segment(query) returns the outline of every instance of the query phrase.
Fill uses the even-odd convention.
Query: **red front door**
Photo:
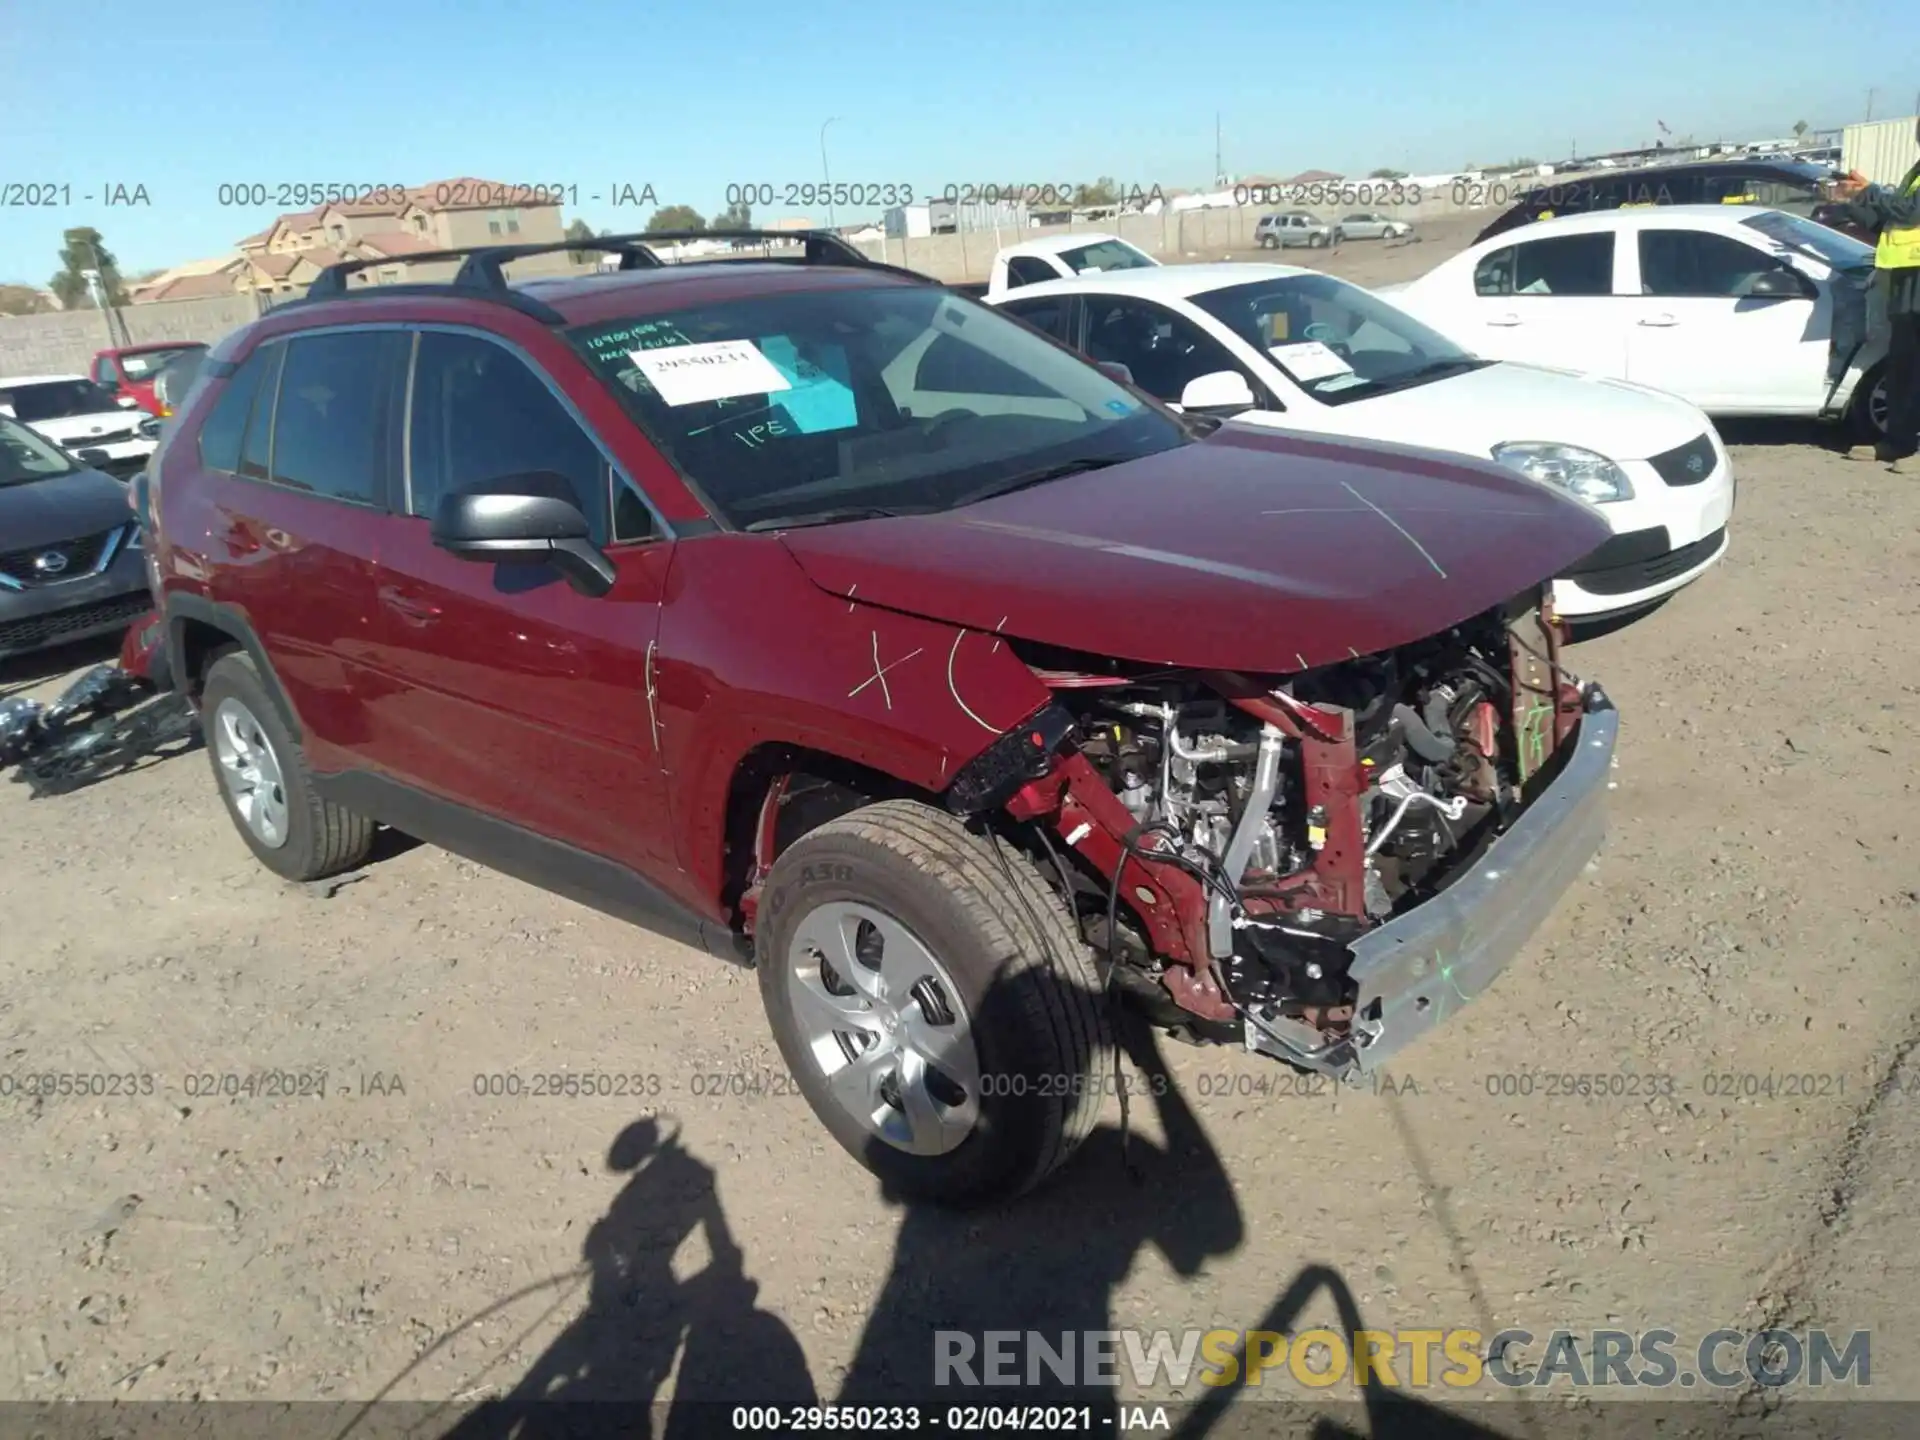
[[[672,545],[572,411],[520,355],[476,333],[426,330],[417,341],[405,489],[382,545],[375,589],[374,688],[368,703],[373,759],[392,776],[442,798],[615,861],[665,883],[677,868],[649,693],[649,650],[656,636]],[[429,518],[439,495],[532,472],[564,478],[620,570],[613,591],[597,598],[577,593],[550,567],[498,566],[456,558],[432,545]]]

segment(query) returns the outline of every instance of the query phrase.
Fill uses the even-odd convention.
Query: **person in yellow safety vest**
[[[1849,458],[1877,460],[1897,474],[1920,474],[1920,342],[1920,163],[1916,163],[1897,186],[1870,185],[1847,199],[1846,216],[1875,234],[1875,278],[1884,286],[1891,335],[1885,369],[1887,420],[1884,437],[1874,446],[1855,446]],[[1916,122],[1916,141],[1920,143],[1920,121]]]

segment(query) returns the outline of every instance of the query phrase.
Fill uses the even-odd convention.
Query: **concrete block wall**
[[[249,295],[236,295],[123,307],[114,311],[111,329],[107,312],[90,309],[39,315],[0,317],[0,376],[85,372],[97,351],[118,346],[179,340],[211,343],[260,314],[259,304]]]

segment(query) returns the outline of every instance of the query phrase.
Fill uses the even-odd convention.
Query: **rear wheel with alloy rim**
[[[323,878],[359,866],[370,849],[375,826],[371,820],[321,798],[314,787],[301,751],[247,652],[236,650],[220,657],[208,670],[200,701],[204,740],[232,823],[258,860],[281,877],[301,881]]]
[[[815,829],[787,848],[772,868],[760,907],[755,951],[762,997],[777,1043],[804,1096],[838,1142],[880,1177],[895,1196],[966,1206],[1012,1196],[1037,1184],[1069,1157],[1097,1118],[1108,1035],[1097,970],[1067,911],[1025,856],[998,839],[977,835],[948,813],[911,801],[887,801],[852,812]]]
[[[224,785],[229,805],[238,822],[260,846],[275,850],[286,844],[288,828],[284,781],[278,758],[253,712],[238,697],[228,696],[213,710],[211,726],[216,769]]]

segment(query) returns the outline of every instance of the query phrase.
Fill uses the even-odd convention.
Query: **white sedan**
[[[148,418],[130,397],[117,397],[83,375],[0,376],[0,414],[9,415],[98,469],[123,479],[142,468],[158,443],[141,423]]]
[[[1847,421],[1865,438],[1885,428],[1885,325],[1866,326],[1864,305],[1874,252],[1854,239],[1786,211],[1740,205],[1645,206],[1564,216],[1532,223],[1476,245],[1408,284],[1381,287],[1378,293],[1475,351],[1496,358],[1565,367],[1645,384],[1683,396],[1713,415],[1813,417]],[[1842,326],[1864,340],[1843,370],[1829,365],[1836,303],[1852,309]]]
[[[1255,264],[1197,264],[1144,269],[1030,286],[994,303],[1106,366],[1124,367],[1132,384],[1177,408],[1281,428],[1411,445],[1493,459],[1593,504],[1614,529],[1614,539],[1555,581],[1555,603],[1561,614],[1582,620],[1640,610],[1697,578],[1724,554],[1735,486],[1726,452],[1708,417],[1685,400],[1627,383],[1478,358],[1366,290],[1325,274],[1293,267]]]

